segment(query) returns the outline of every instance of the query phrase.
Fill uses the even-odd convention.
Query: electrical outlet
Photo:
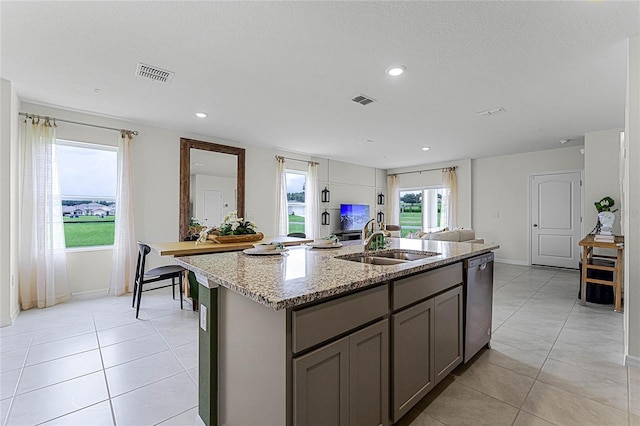
[[[500,215],[499,212],[495,212],[491,214],[491,217],[494,218],[499,218]]]
[[[207,332],[207,312],[208,310],[206,305],[202,304],[200,306],[200,327],[203,331]]]

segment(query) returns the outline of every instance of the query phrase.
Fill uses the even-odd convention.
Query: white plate
[[[326,249],[343,247],[342,246],[342,244],[338,242],[339,243],[329,244],[325,244],[309,243],[305,244],[309,247],[314,248]]]
[[[278,255],[284,253],[288,251],[289,250],[285,248],[280,250],[275,249],[273,250],[258,250],[254,248],[250,249],[246,249],[242,252],[249,255]]]

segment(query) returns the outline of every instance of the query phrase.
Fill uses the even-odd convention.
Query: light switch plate
[[[207,330],[207,312],[208,310],[206,305],[202,304],[200,306],[200,328],[206,332]]]

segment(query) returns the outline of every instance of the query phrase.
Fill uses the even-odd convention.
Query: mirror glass
[[[181,143],[180,174],[180,240],[184,240],[189,236],[188,227],[191,218],[197,218],[203,225],[210,226],[219,225],[223,219],[229,212],[237,210],[240,216],[244,216],[244,149],[200,141],[182,138]]]

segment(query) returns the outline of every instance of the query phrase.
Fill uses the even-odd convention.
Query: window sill
[[[66,253],[87,252],[100,251],[113,250],[114,246],[115,245],[109,245],[105,246],[92,246],[78,247],[66,248]]]

